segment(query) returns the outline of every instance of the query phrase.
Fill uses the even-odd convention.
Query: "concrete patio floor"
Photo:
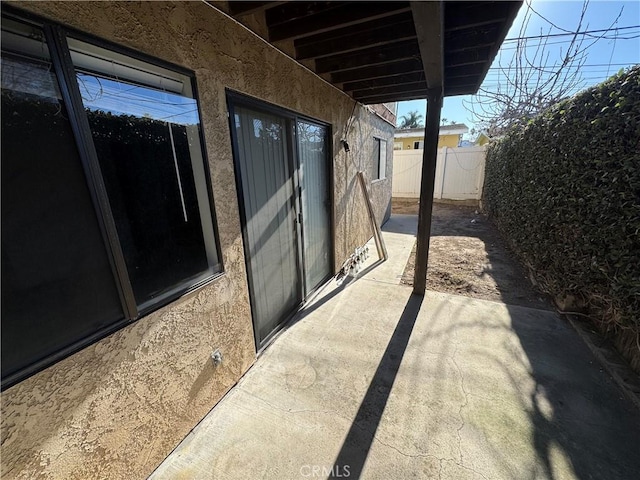
[[[413,244],[417,217],[396,215],[383,228],[390,259],[338,289],[332,281],[260,357],[243,378],[154,472],[153,479],[253,479],[356,478],[379,479],[431,478],[454,479],[635,479],[640,477],[640,412],[619,390],[569,325],[552,312],[433,292],[423,298],[411,295],[411,289],[398,284]]]

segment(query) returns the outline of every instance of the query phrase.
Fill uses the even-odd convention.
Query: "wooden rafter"
[[[265,22],[258,31],[267,40],[358,100],[364,103],[378,103],[417,98],[426,94],[426,86],[433,87],[435,77],[439,78],[444,96],[474,93],[479,88],[497,51],[521,4],[521,0],[509,1],[466,1],[391,1],[373,2],[331,1],[228,2],[228,11],[242,23],[247,18],[247,26],[254,27],[256,23]],[[433,11],[437,6],[442,27],[439,32],[441,42],[434,52],[440,57],[426,61],[423,54],[429,50],[421,47],[435,33]]]
[[[410,17],[409,20],[399,23],[387,23],[383,19],[372,22],[367,22],[366,26],[374,23],[380,25],[375,28],[357,29],[362,31],[354,31],[322,41],[300,43],[296,44],[296,55],[298,59],[309,59],[357,51],[368,48],[384,46],[390,42],[395,42],[412,39],[415,39],[416,35],[413,26],[413,22]],[[351,30],[351,27],[345,30]]]
[[[357,52],[326,57],[316,60],[316,73],[327,73],[336,72],[374,65],[382,65],[404,59],[419,58],[418,42],[414,39],[392,43],[381,46],[371,47]]]
[[[372,88],[396,85],[403,85],[408,83],[421,82],[426,82],[424,71],[418,71],[410,73],[398,75],[382,77],[373,79],[368,79],[345,83],[342,87],[344,91],[351,92]]]
[[[267,10],[266,14],[269,31],[269,39],[272,41],[291,40],[313,34],[317,34],[362,23],[373,20],[388,17],[409,10],[408,4],[404,2],[372,2],[365,7],[359,2],[344,2],[347,4],[324,2],[330,4],[325,8],[315,13],[284,18],[271,14],[271,10]],[[299,2],[303,4],[308,2]],[[296,2],[288,2],[295,4]]]

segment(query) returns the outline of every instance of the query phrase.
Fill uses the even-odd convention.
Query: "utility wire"
[[[534,43],[528,42],[523,42],[519,44],[507,46],[508,47],[501,47],[500,51],[517,50],[523,48],[531,48],[546,47],[552,45],[562,45],[575,43],[573,39],[554,42],[549,42],[542,40],[539,42]],[[619,37],[603,37],[603,39],[613,40],[615,42],[619,40],[628,40],[640,38],[640,31],[638,31],[638,34],[633,36]]]
[[[555,28],[570,35],[575,35],[576,32],[560,27],[541,14],[533,8],[532,4],[532,0],[528,0],[527,5],[528,9],[534,13],[543,20],[550,24]],[[628,26],[624,27],[611,27],[605,30],[601,30],[601,32],[606,32],[606,31],[622,29],[637,28],[637,27]],[[587,35],[597,39],[606,38],[608,37],[588,35],[590,33],[597,33],[595,32],[586,32]],[[624,7],[622,7],[618,16],[612,24],[616,24],[623,11]],[[588,0],[584,4],[585,12],[588,5]]]
[[[549,22],[553,27],[568,33],[563,33],[549,34],[533,36],[526,36],[509,38],[505,39],[503,43],[523,40],[536,39],[542,39],[547,38],[564,36],[587,35],[594,33],[604,33],[606,32],[640,28],[640,25],[629,26],[621,27],[614,27],[605,29],[582,31],[583,32],[577,31],[575,32],[560,28],[553,24],[554,23]],[[599,38],[603,38],[607,39],[607,37],[597,37]],[[536,12],[531,8],[532,11]]]
[[[617,63],[595,64],[573,65],[568,65],[562,68],[572,68],[579,69],[597,67],[622,66],[620,67],[635,65],[639,61],[632,61],[627,63]],[[499,70],[501,71],[506,69],[506,67],[490,67],[489,70]],[[535,67],[530,67],[524,66],[523,69],[531,69]],[[543,66],[539,68],[544,68]]]

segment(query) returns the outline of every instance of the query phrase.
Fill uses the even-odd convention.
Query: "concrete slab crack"
[[[324,414],[329,415],[333,415],[346,421],[350,421],[351,420],[341,416],[338,412],[331,410],[325,410],[305,409],[295,410],[280,406],[272,403],[247,390],[241,390],[246,394],[256,399],[272,408],[281,412],[291,414],[314,413]]]
[[[464,463],[464,456],[462,451],[461,442],[461,432],[465,425],[464,417],[462,412],[464,408],[468,405],[468,394],[465,387],[464,375],[457,362],[455,357],[457,353],[459,345],[457,334],[454,328],[455,344],[454,342],[455,348],[453,352],[450,357],[457,371],[460,378],[460,386],[462,391],[464,395],[464,403],[462,403],[459,409],[458,414],[460,418],[461,423],[457,430],[458,447],[459,451],[460,459],[460,464]]]
[[[465,427],[466,423],[463,414],[463,409],[468,406],[470,392],[467,391],[465,385],[465,377],[456,359],[456,355],[458,351],[459,345],[457,331],[453,330],[455,342],[454,341],[455,348],[450,357],[457,371],[460,378],[460,387],[464,396],[464,401],[460,406],[458,413],[461,423],[457,430],[458,447],[460,458],[459,462],[455,461],[453,462],[459,467],[472,472],[480,476],[484,479],[488,479],[485,475],[475,469],[473,465],[471,467],[464,465],[464,456],[461,443],[462,443],[461,434],[462,429]]]
[[[404,452],[398,448],[390,444],[388,444],[376,437],[373,439],[382,445],[395,451],[401,455],[405,457],[412,458],[431,458],[440,461],[444,460],[443,459],[431,454],[426,454],[420,453],[412,454]]]
[[[442,458],[432,454],[417,453],[413,454],[405,452],[394,446],[383,441],[376,437],[375,440],[382,445],[395,451],[404,457],[413,458],[427,458],[439,461],[439,466],[438,479],[442,479],[443,462],[450,462],[463,469],[472,472],[486,480],[489,480],[483,473],[472,467],[465,465],[453,458]]]

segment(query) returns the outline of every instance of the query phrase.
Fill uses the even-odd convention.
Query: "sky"
[[[623,68],[640,63],[640,0],[620,1],[590,0],[581,30],[596,30],[609,28],[615,23],[614,27],[638,26],[638,28],[618,31],[620,37],[637,37],[626,39],[601,39],[588,48],[585,67],[580,71],[584,80],[582,88],[586,88],[601,82]],[[506,38],[514,38],[521,35],[521,27],[527,11],[527,3],[531,1],[533,9],[560,28],[575,32],[583,4],[581,0],[525,0]],[[446,122],[465,123],[471,130],[478,120],[464,105],[472,101],[473,95],[445,97],[441,116]],[[526,36],[563,33],[533,12],[525,31]],[[496,84],[499,73],[495,68],[499,60],[508,58],[513,52],[514,42],[505,41],[483,83],[484,89]],[[424,99],[398,103],[398,118],[410,111],[417,110],[423,117],[424,122],[426,103]],[[561,48],[566,49],[568,37],[559,37],[553,46],[551,38],[547,47],[551,56],[559,57]],[[467,139],[474,139],[473,135],[469,134]],[[622,8],[622,15],[616,20]],[[588,44],[586,39],[582,47]]]
[[[170,92],[133,84],[111,78],[80,72],[75,75],[78,80],[84,106],[92,110],[108,112],[117,115],[129,115],[141,117],[147,117],[176,124],[186,125],[199,123],[198,113],[196,100]]]

